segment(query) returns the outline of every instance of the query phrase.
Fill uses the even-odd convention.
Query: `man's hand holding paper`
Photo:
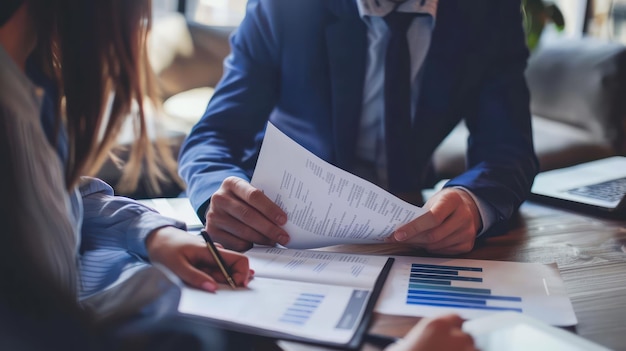
[[[478,209],[471,196],[464,190],[457,188],[446,188],[433,195],[422,208],[429,211],[423,215],[400,227],[386,240],[390,242],[400,242],[423,248],[431,252],[446,254],[456,254],[470,251],[473,247],[476,236],[482,226],[481,219]]]
[[[218,191],[213,195],[206,216],[206,229],[214,240],[231,249],[242,251],[250,249],[253,243],[264,245],[274,245],[278,243],[285,246],[289,240],[288,234],[282,227],[287,221],[287,214],[261,191],[249,184],[246,180],[235,177],[225,179]]]

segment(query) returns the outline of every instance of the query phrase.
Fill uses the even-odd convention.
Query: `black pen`
[[[219,252],[213,241],[205,230],[201,230],[200,234],[206,242],[207,247],[211,253],[214,258],[227,281],[232,288],[236,288],[236,285],[232,277],[232,275],[225,262]]]

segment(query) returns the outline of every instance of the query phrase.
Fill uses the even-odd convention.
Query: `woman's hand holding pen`
[[[219,283],[226,283],[226,279],[214,257],[201,237],[191,235],[186,232],[173,227],[163,227],[152,232],[145,241],[151,263],[159,263],[165,266],[190,286],[212,292],[216,291]],[[221,245],[216,244],[225,263],[229,268],[236,286],[246,287],[254,272],[249,267],[248,258],[243,254],[224,249]]]

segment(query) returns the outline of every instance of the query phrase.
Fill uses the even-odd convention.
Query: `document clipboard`
[[[363,342],[371,321],[372,313],[394,260],[390,257],[303,250],[271,248],[260,248],[247,253],[251,259],[251,265],[256,271],[255,262],[269,262],[269,266],[284,266],[288,268],[298,264],[298,269],[308,265],[319,270],[326,268],[339,274],[326,283],[311,270],[309,274],[301,274],[293,280],[280,272],[271,277],[265,276],[263,267],[258,270],[247,289],[232,290],[224,286],[214,294],[186,287],[182,288],[178,311],[182,316],[195,319],[199,318],[209,325],[233,331],[272,338],[345,349],[358,349]],[[360,283],[351,285],[349,276],[358,274],[369,275]],[[331,264],[351,267],[353,271],[330,269]],[[343,279],[346,285],[340,285]]]

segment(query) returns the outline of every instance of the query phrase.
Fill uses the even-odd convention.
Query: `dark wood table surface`
[[[573,329],[578,335],[615,350],[626,350],[626,219],[610,219],[552,207],[530,202],[525,202],[507,234],[480,241],[472,252],[458,257],[472,259],[546,263],[557,263],[578,320],[578,325]],[[420,318],[414,317],[404,317],[376,314],[369,332],[393,336],[403,336]],[[426,253],[393,245],[342,245],[328,248],[324,250],[364,253],[425,256]],[[324,350],[324,348],[290,342],[278,341],[278,348],[287,351],[312,350]],[[366,344],[362,350],[378,350],[374,346]]]

